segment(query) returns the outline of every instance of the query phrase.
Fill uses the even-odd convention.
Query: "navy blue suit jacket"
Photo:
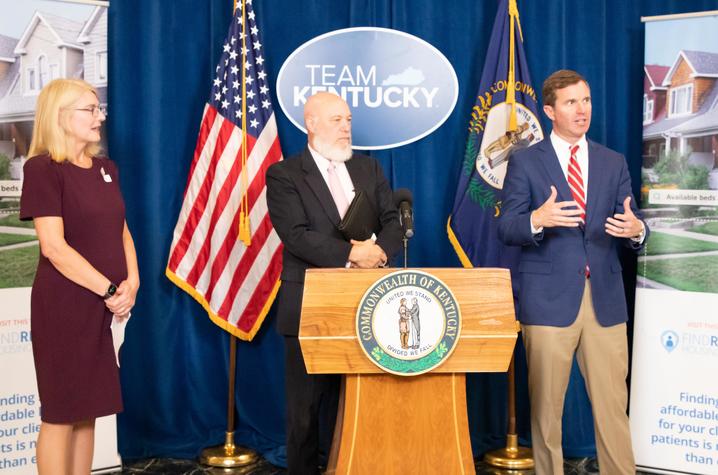
[[[631,207],[637,216],[641,217],[631,190],[630,177],[624,156],[592,141],[588,141],[588,172],[586,224],[581,228],[551,227],[536,235],[531,233],[530,214],[549,198],[551,184],[558,190],[557,201],[572,201],[572,195],[551,141],[547,138],[538,144],[517,152],[510,158],[503,189],[502,205],[498,231],[500,240],[507,245],[523,246],[519,264],[519,319],[523,324],[565,327],[573,323],[576,319],[585,285],[585,264],[589,264],[594,308],[599,324],[609,326],[627,321],[628,317],[619,257],[619,246],[624,245],[639,251],[643,246],[628,239],[614,238],[605,232],[606,218],[623,211],[623,202],[627,196],[631,196]]]

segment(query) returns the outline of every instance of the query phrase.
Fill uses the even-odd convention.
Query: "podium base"
[[[455,474],[476,475],[468,427],[468,415],[466,410],[465,375],[461,373],[430,373],[413,377],[405,377],[388,374],[345,374],[343,410],[341,416],[341,437],[335,438],[326,473],[347,474],[379,474],[383,473],[408,474]],[[406,455],[407,447],[421,455],[421,464],[417,466],[417,459]],[[386,400],[391,404],[381,404]]]
[[[243,447],[238,447],[234,445],[234,432],[227,432],[225,444],[204,449],[201,454],[199,460],[201,464],[214,467],[231,468],[246,466],[257,462],[258,456],[256,452],[251,449]]]
[[[507,434],[507,447],[489,452],[484,456],[484,461],[491,466],[504,469],[517,470],[524,470],[534,468],[534,462],[532,456],[532,450],[528,448],[518,446],[518,436],[515,434]],[[503,469],[500,473],[507,474],[511,474]]]

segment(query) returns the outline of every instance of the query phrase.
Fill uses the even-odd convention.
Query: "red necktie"
[[[577,203],[582,212],[580,216],[584,221],[586,220],[585,189],[580,166],[576,157],[576,154],[579,148],[579,145],[573,145],[570,150],[571,153],[568,168],[568,182],[573,198]]]
[[[582,211],[581,217],[585,225],[586,219],[586,207],[585,190],[582,173],[576,155],[579,148],[579,145],[575,145],[570,148],[570,158],[568,168],[568,183],[573,197]],[[590,270],[587,262],[585,269],[586,273],[586,277],[590,277]]]

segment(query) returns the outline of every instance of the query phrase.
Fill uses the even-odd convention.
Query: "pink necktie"
[[[327,169],[330,192],[341,218],[343,218],[349,205],[347,199],[336,171],[336,167],[332,162]]]

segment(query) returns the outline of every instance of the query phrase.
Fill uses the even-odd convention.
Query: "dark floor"
[[[267,475],[284,474],[286,470],[272,465],[265,460],[261,460],[253,465],[235,469],[226,469],[201,466],[197,461],[172,459],[148,459],[126,464],[121,472],[115,473],[128,474],[189,475],[210,474],[257,475]],[[570,459],[565,462],[565,475],[576,475],[599,474],[595,459]],[[501,470],[488,467],[484,462],[478,462],[476,468],[477,475],[534,475],[534,470],[522,471]]]

